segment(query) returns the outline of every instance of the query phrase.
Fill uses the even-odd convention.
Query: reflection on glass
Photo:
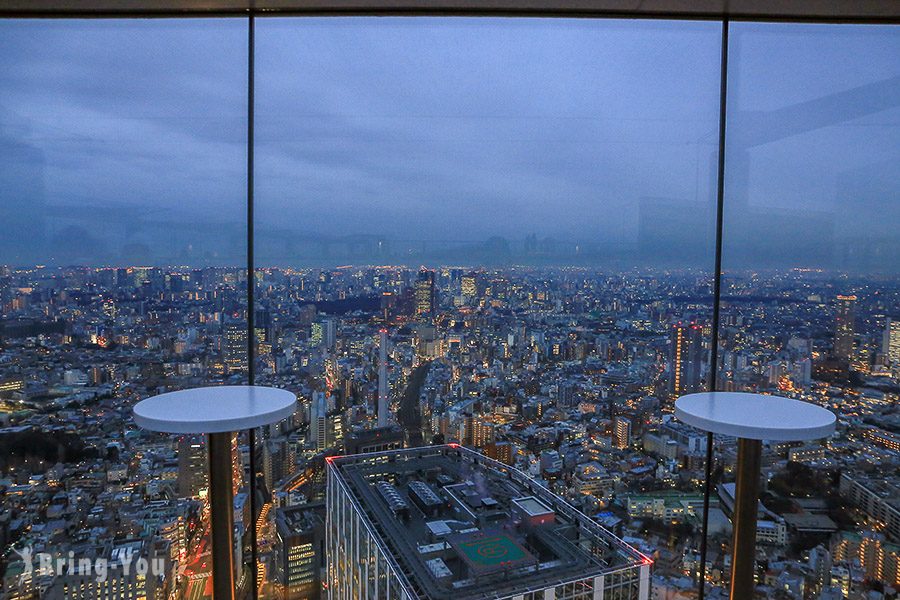
[[[324,501],[328,455],[457,442],[519,469],[621,535],[634,536],[646,554],[697,548],[703,435],[669,419],[675,396],[708,386],[719,82],[719,24],[549,20],[347,19],[267,19],[257,22],[255,182],[258,382],[295,390],[303,408],[294,420],[264,433],[265,487],[273,496],[258,546],[267,568],[262,592],[270,597],[305,598],[311,589],[404,589],[403,576],[426,588],[422,566],[400,552],[390,559],[360,535],[359,558],[340,549],[357,547],[336,532],[355,529],[356,512],[337,490]],[[636,593],[641,564],[606,580],[607,595]],[[388,547],[429,541],[413,508],[406,536],[389,538]],[[557,593],[593,597],[593,580],[559,587]],[[465,518],[438,511],[431,518],[465,530]],[[409,483],[400,477],[389,482],[405,501]],[[457,595],[490,594],[490,581],[477,591],[457,587]],[[542,555],[533,542],[523,541],[528,554]],[[683,577],[680,560],[666,575]],[[684,507],[673,516],[658,506]],[[327,554],[332,570],[320,571]],[[461,565],[449,579],[462,580]]]
[[[206,495],[208,475],[205,438],[151,433],[135,427],[130,408],[140,399],[174,389],[245,381],[246,363],[246,176],[246,21],[198,20],[1,21],[0,28],[0,289],[0,503],[4,598],[59,597],[106,598],[199,598],[208,593],[210,567]],[[236,439],[233,461],[238,491],[247,492]]]
[[[899,494],[897,421],[900,296],[900,203],[898,126],[900,114],[900,41],[894,28],[866,26],[770,25],[741,23],[731,28],[725,194],[722,319],[718,389],[780,394],[820,404],[838,413],[838,431],[833,437],[808,444],[769,444],[764,447],[764,489],[757,540],[758,583],[800,597],[805,593],[847,597],[900,584],[896,565],[900,556],[900,519],[886,507]],[[716,450],[725,472],[719,507],[710,514],[724,523],[733,489],[729,472],[734,461],[734,442],[721,439]],[[720,572],[724,554],[710,555],[711,580]],[[729,538],[713,531],[710,548],[716,549]]]

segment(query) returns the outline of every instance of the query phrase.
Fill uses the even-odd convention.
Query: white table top
[[[709,392],[686,395],[677,400],[675,406],[675,416],[684,423],[705,431],[747,439],[781,441],[798,441],[818,439],[829,436],[835,429],[836,416],[826,409],[804,401],[768,395],[734,392]]]
[[[171,392],[148,398],[137,403],[133,409],[135,421],[139,426],[149,430],[170,433],[217,433],[243,430],[277,422],[292,415],[296,409],[296,397],[294,393],[282,389],[260,386],[211,386]]]

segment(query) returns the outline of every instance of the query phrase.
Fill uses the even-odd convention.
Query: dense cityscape
[[[202,598],[211,596],[205,440],[199,437],[151,433],[135,426],[130,412],[137,401],[160,392],[201,386],[248,383],[250,321],[256,383],[287,389],[298,396],[294,417],[259,431],[252,449],[245,431],[234,439],[235,520],[238,597],[251,597],[250,545],[255,533],[259,559],[255,575],[261,597],[288,600],[323,597],[326,584],[325,467],[329,456],[455,443],[519,469],[652,560],[652,599],[697,597],[707,435],[674,419],[676,397],[710,389],[774,393],[814,403],[835,412],[839,424],[833,437],[811,443],[765,443],[757,541],[757,579],[760,598],[892,598],[900,585],[900,283],[896,278],[800,270],[726,272],[723,278],[717,370],[711,373],[713,286],[709,271],[541,267],[345,266],[325,269],[257,268],[252,315],[248,314],[246,270],[220,267],[0,267],[0,483],[3,598]],[[707,598],[727,598],[736,452],[734,438],[715,437],[706,570]],[[103,582],[85,569],[34,564],[26,552],[109,560]],[[129,569],[137,556],[156,569]]]

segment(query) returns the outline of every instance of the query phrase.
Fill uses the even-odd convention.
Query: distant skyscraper
[[[320,346],[327,350],[333,350],[336,340],[336,324],[334,319],[330,318],[324,318],[310,323],[310,342],[315,346]]]
[[[223,354],[225,367],[229,373],[245,371],[248,367],[248,359],[247,332],[246,325],[239,323],[234,323],[230,324],[226,324],[224,328]]]
[[[419,271],[415,286],[415,308],[416,316],[421,316],[428,317],[433,316],[435,305],[435,275],[434,271],[423,269]]]
[[[895,370],[900,369],[900,318],[888,318],[883,336],[883,352],[887,359],[889,365]]]
[[[334,319],[329,318],[322,321],[323,329],[323,342],[326,349],[330,350],[334,349],[336,338],[336,324]]]
[[[386,427],[389,423],[389,385],[387,371],[387,329],[380,329],[379,363],[378,390],[377,415],[377,423],[379,428]]]
[[[837,303],[835,318],[835,330],[833,351],[835,358],[849,361],[852,356],[855,336],[855,307],[857,299],[856,295],[838,295],[836,299]]]
[[[477,295],[477,283],[476,276],[473,274],[462,276],[461,281],[461,290],[463,297],[464,295],[468,301]]]
[[[671,373],[669,387],[671,396],[678,396],[701,391],[701,372],[703,360],[702,333],[702,327],[696,323],[686,324],[678,323],[672,327],[670,342],[670,359]]]

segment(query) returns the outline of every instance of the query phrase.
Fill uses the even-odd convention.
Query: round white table
[[[133,410],[135,422],[143,428],[154,431],[181,434],[208,434],[208,448],[210,475],[209,492],[211,523],[213,587],[213,595],[216,600],[230,600],[234,599],[233,515],[231,441],[234,432],[277,422],[291,416],[296,411],[296,395],[285,390],[259,386],[213,386],[171,392],[148,398],[137,403]]]
[[[835,429],[836,416],[822,407],[798,400],[768,395],[733,392],[710,392],[685,395],[675,402],[675,416],[684,423],[708,432],[738,437],[738,448],[732,547],[731,600],[749,600],[753,597],[759,481],[761,466],[761,440],[782,441],[799,441],[819,439],[829,436]]]

